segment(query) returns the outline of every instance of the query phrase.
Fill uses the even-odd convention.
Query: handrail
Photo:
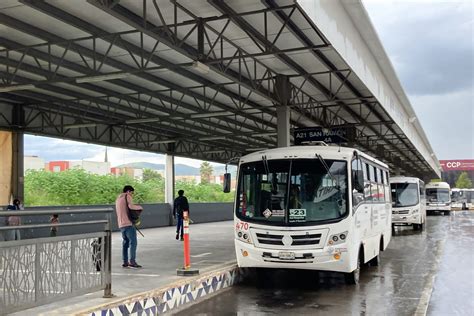
[[[108,220],[98,220],[94,221],[89,221],[73,222],[61,223],[53,224],[49,223],[45,224],[33,224],[29,225],[7,226],[0,226],[0,231],[12,230],[17,229],[43,228],[45,227],[49,228],[53,226],[55,227],[68,226],[77,226],[89,224],[108,224]]]
[[[106,208],[91,208],[87,209],[67,210],[38,210],[34,211],[24,210],[12,210],[0,211],[0,216],[9,216],[13,215],[18,216],[29,216],[59,214],[71,214],[94,213],[109,213],[114,211],[114,208],[110,207]]]

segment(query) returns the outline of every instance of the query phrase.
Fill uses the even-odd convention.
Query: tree
[[[201,183],[204,184],[209,184],[213,171],[213,169],[209,162],[203,162],[200,167]]]
[[[149,169],[143,169],[143,181],[145,182],[151,180],[156,180],[161,181],[162,179],[162,175],[155,170]]]
[[[468,172],[462,172],[459,176],[455,184],[455,187],[458,188],[464,188],[468,189],[473,187],[473,186],[472,182],[467,173]]]

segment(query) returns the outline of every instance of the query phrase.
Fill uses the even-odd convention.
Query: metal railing
[[[56,214],[106,213],[105,219],[61,223],[53,224],[57,228],[67,226],[84,226],[103,225],[103,229],[96,232],[82,234],[20,240],[0,241],[0,314],[5,314],[45,304],[65,298],[100,290],[104,290],[104,297],[112,297],[111,288],[111,215],[113,208],[91,208],[79,210],[6,211],[0,211],[0,218],[12,216],[42,216]],[[50,223],[13,226],[0,226],[0,234],[17,229],[35,229],[54,226]]]

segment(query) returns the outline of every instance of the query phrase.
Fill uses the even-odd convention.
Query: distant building
[[[44,159],[41,158],[37,156],[24,156],[24,171],[33,170],[44,170],[45,168],[45,164]]]
[[[67,170],[70,168],[69,161],[51,161],[45,164],[45,169],[52,172],[62,172]]]
[[[114,167],[110,168],[110,173],[117,176],[124,175],[128,175],[128,176],[137,180],[143,180],[143,169],[139,168],[123,167]]]
[[[176,175],[175,177],[175,181],[177,181],[190,182],[188,183],[194,182],[197,184],[201,183],[201,176],[191,175]]]
[[[70,168],[73,168],[82,169],[89,173],[100,175],[106,175],[110,173],[110,163],[108,162],[86,161],[83,160],[79,161],[70,161]]]
[[[46,164],[46,170],[53,172],[62,172],[74,168],[78,169],[82,169],[89,173],[101,175],[106,175],[110,173],[110,162],[106,162],[86,161],[82,160],[80,161],[51,161]]]

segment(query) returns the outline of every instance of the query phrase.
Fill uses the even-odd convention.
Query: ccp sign
[[[474,170],[474,160],[472,159],[466,159],[462,160],[440,160],[440,163],[444,171],[449,171],[453,170],[466,171]]]

